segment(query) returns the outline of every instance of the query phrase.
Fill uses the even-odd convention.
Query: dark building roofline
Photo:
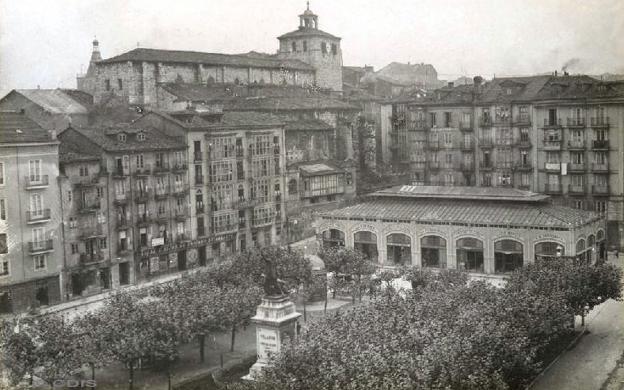
[[[268,68],[277,69],[284,68],[307,71],[315,71],[314,67],[299,60],[269,58],[253,56],[216,53],[211,53],[191,51],[169,50],[145,48],[137,48],[132,50],[110,58],[96,62],[99,64],[105,64],[132,61],[157,62],[170,63],[187,63],[228,66]]]

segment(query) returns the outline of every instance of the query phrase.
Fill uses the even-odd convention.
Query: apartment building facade
[[[0,313],[5,313],[58,303],[62,296],[62,254],[61,209],[59,200],[58,167],[58,142],[53,135],[19,112],[0,112]]]
[[[66,238],[68,269],[71,279],[73,294],[89,293],[89,288],[98,291],[147,280],[156,276],[189,268],[195,265],[198,258],[190,253],[190,226],[188,169],[185,144],[155,129],[124,125],[106,129],[92,128],[69,128],[59,136],[64,150],[71,153],[63,165],[68,178],[62,195],[66,218]],[[80,158],[80,153],[99,157],[97,161]]]
[[[472,185],[490,187],[508,187],[544,193],[552,196],[553,202],[604,214],[607,220],[607,239],[609,247],[622,247],[624,238],[623,213],[624,195],[622,173],[624,141],[624,84],[620,82],[601,82],[590,77],[565,75],[525,77],[495,79],[486,83],[477,76],[473,86],[448,86],[435,91],[425,98],[389,101],[381,106],[381,157],[396,170],[412,172],[412,184],[453,185]]]

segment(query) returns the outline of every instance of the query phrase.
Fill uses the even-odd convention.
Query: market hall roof
[[[542,202],[551,198],[547,195],[512,188],[496,187],[451,186],[417,186],[403,185],[381,190],[372,194],[374,196],[393,197],[425,198],[471,200],[496,201]]]
[[[435,191],[441,187],[424,187],[425,191],[416,191],[413,196],[402,196],[399,191],[391,192],[385,190],[372,194],[372,199],[358,204],[322,214],[323,219],[377,219],[402,222],[411,221],[423,223],[444,223],[468,225],[475,224],[502,226],[516,226],[530,228],[540,228],[568,230],[599,220],[600,216],[592,212],[552,204],[546,201],[529,203],[521,200],[526,197],[531,198],[530,192],[525,196],[520,195],[518,200],[512,200],[502,194],[497,195],[495,190],[491,196],[499,201],[493,201],[482,194],[483,198],[479,199],[469,193],[462,195],[461,191],[469,188],[455,188],[455,197],[447,197],[452,194],[435,195]],[[487,192],[494,188],[481,188]],[[422,197],[418,193],[426,195]]]
[[[98,64],[106,64],[132,61],[147,62],[178,63],[186,63],[242,67],[270,68],[277,69],[284,68],[296,70],[310,71],[314,71],[314,67],[299,60],[291,60],[253,56],[216,53],[211,53],[191,51],[168,50],[145,48],[137,48],[127,52],[104,60],[98,61]]]

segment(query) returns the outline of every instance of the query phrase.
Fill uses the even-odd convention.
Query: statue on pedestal
[[[264,288],[265,296],[284,296],[285,294],[282,288],[283,282],[277,278],[277,270],[275,262],[271,259],[264,257],[265,266],[264,275]]]

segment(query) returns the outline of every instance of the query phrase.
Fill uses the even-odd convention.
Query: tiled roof
[[[398,220],[407,220],[419,222],[442,222],[474,224],[507,225],[533,227],[559,228],[568,229],[586,224],[599,219],[598,215],[592,212],[548,204],[533,205],[529,207],[525,204],[514,202],[489,202],[469,200],[428,199],[398,198],[380,198],[333,211],[322,215],[327,217],[346,218],[368,218]]]
[[[543,76],[512,77],[496,78],[489,82],[485,83],[481,94],[478,99],[480,103],[512,102],[513,101],[531,101],[536,99],[540,90],[548,83],[552,76],[545,75]],[[508,94],[508,89],[510,89],[511,94]]]
[[[87,154],[71,150],[71,149],[67,148],[65,144],[61,142],[59,149],[59,161],[62,163],[67,163],[85,161],[98,161],[100,158],[97,156],[91,154]]]
[[[313,119],[307,120],[300,120],[286,123],[285,130],[290,131],[303,131],[326,130],[333,130],[332,126],[325,122],[321,120]]]
[[[44,110],[54,114],[87,114],[88,110],[86,106],[82,104],[80,100],[76,99],[71,95],[60,89],[20,89],[15,91],[36,104],[42,107]]]
[[[155,114],[172,121],[185,128],[198,130],[203,129],[209,130],[212,129],[253,127],[262,128],[284,126],[284,121],[277,117],[268,113],[248,112],[226,112],[221,115],[218,121],[214,121],[215,115],[211,114],[205,116],[198,112],[194,113],[191,111],[186,110],[181,112],[173,112],[151,111]],[[190,122],[186,121],[190,119]]]
[[[75,89],[59,89],[63,92],[87,108],[90,108],[93,104],[93,96],[86,92]]]
[[[12,111],[0,111],[0,144],[21,143],[49,142],[53,141],[48,131],[44,129],[36,123],[21,113]]]
[[[446,199],[478,200],[489,201],[498,201],[502,200],[509,201],[536,202],[542,202],[550,198],[549,196],[528,191],[513,188],[495,187],[454,186],[414,186],[404,185],[393,187],[379,191],[373,194],[374,196],[395,197],[425,198]]]
[[[317,176],[324,175],[332,173],[341,173],[344,171],[326,162],[324,163],[312,163],[302,164],[298,166],[300,171],[303,176]]]
[[[286,33],[278,37],[278,39],[293,38],[298,37],[317,36],[330,39],[338,40],[342,38],[340,38],[321,30],[313,28],[300,27],[299,29]]]
[[[313,111],[332,110],[340,110],[344,111],[359,110],[359,108],[340,100],[324,97],[277,97],[255,98],[250,97],[248,98],[240,98],[229,101],[224,107],[224,110],[233,111],[292,111],[309,110]]]
[[[321,94],[310,89],[297,86],[281,86],[269,84],[250,84],[246,85],[226,84],[220,83],[206,86],[201,84],[191,83],[163,83],[158,85],[181,101],[206,102],[226,102],[241,97],[296,97],[321,96]]]
[[[267,58],[258,56],[242,55],[234,55],[218,53],[210,53],[190,51],[166,50],[142,48],[137,48],[120,55],[99,61],[98,64],[103,64],[132,61],[158,62],[171,63],[186,63],[248,67],[271,68],[286,68],[296,70],[313,71],[315,67],[298,60],[285,60],[274,58]]]
[[[106,151],[113,152],[151,150],[173,150],[186,149],[186,145],[182,142],[172,137],[168,136],[156,129],[150,128],[141,128],[146,136],[145,140],[139,141],[136,136],[138,129],[131,127],[119,126],[106,129],[98,128],[87,128],[83,127],[71,129],[81,134]],[[125,141],[120,141],[116,135],[122,132],[128,133]],[[60,137],[66,137],[71,136],[71,133],[63,132]]]

